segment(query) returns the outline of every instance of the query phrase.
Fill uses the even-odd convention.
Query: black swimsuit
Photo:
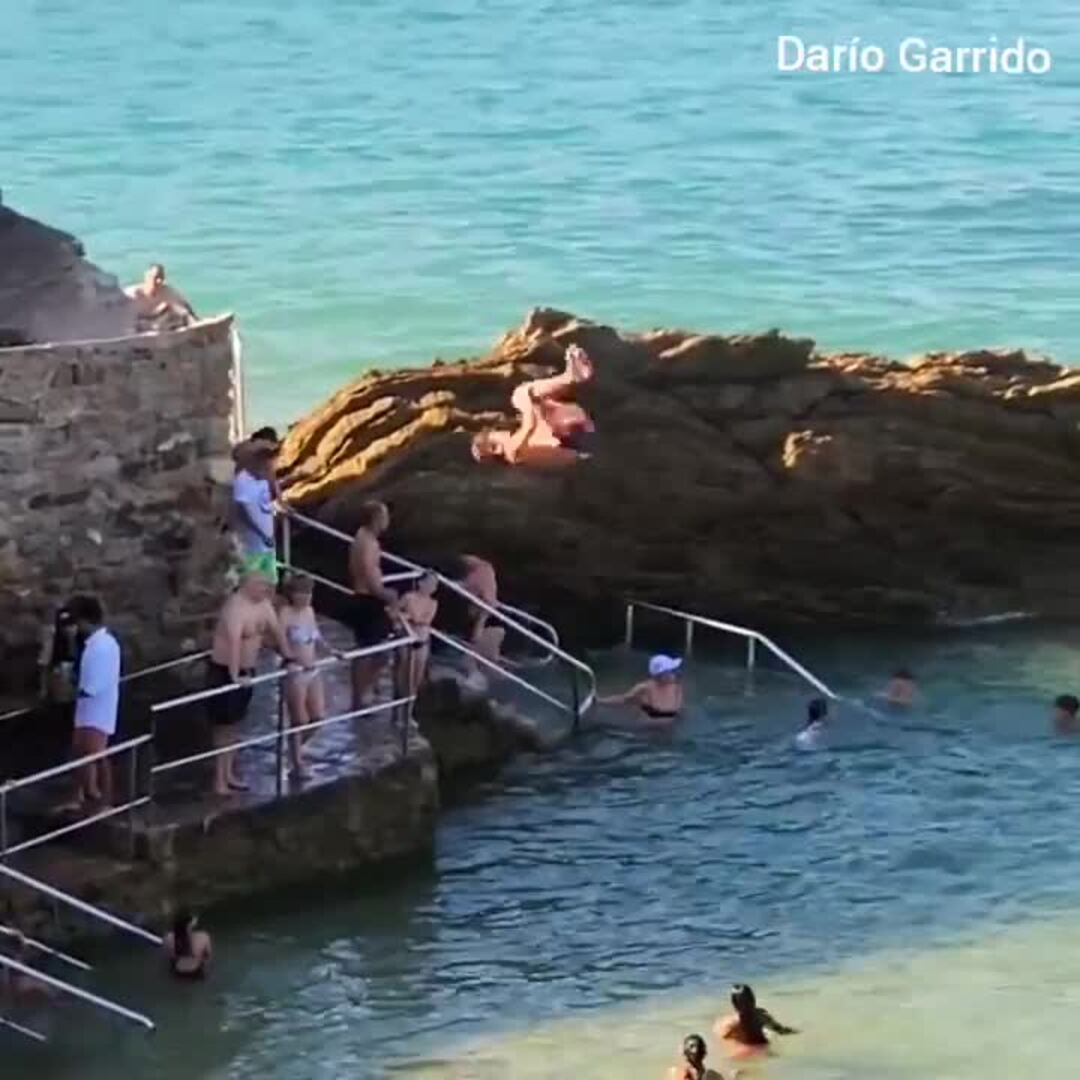
[[[654,719],[673,719],[679,716],[678,710],[672,711],[659,710],[646,703],[642,703],[641,708],[647,717]]]

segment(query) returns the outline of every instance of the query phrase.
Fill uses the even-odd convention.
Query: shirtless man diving
[[[381,563],[382,552],[380,538],[389,526],[390,518],[387,506],[379,501],[368,501],[361,506],[359,525],[349,551],[349,580],[355,594],[347,620],[354,634],[356,645],[361,648],[379,644],[389,638],[399,617],[399,597],[384,584]],[[352,709],[357,710],[367,707],[379,677],[389,657],[384,653],[375,656],[354,658],[352,668]]]
[[[212,729],[214,746],[220,748],[237,741],[253,695],[250,679],[254,676],[259,655],[264,645],[269,642],[285,660],[291,659],[291,653],[272,601],[274,588],[269,578],[259,572],[249,572],[242,578],[239,587],[223,602],[214,631],[208,667],[207,689],[239,684],[235,689],[217,694],[206,699],[207,712]],[[213,794],[224,797],[248,789],[235,772],[236,751],[227,751],[215,757]]]
[[[592,379],[593,365],[585,351],[575,344],[566,349],[564,371],[555,376],[528,381],[516,387],[511,396],[511,402],[521,419],[514,433],[490,429],[479,432],[472,440],[471,450],[474,460],[481,462],[501,461],[516,465],[567,465],[587,457],[589,438],[595,430],[592,420],[581,406],[565,399],[576,386]]]

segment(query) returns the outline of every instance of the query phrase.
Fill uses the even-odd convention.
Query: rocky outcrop
[[[82,244],[73,236],[52,228],[0,205],[0,348],[43,342],[50,343],[121,337],[135,332],[135,307],[114,278],[86,260]]]
[[[630,335],[556,311],[537,310],[482,358],[415,370],[365,374],[291,429],[279,462],[290,499],[334,524],[351,529],[357,502],[376,493],[394,507],[391,546],[428,561],[467,550],[493,559],[511,596],[607,637],[618,624],[622,597],[632,595],[762,624],[820,619],[848,623],[929,623],[1016,611],[1053,615],[1073,613],[1080,598],[1080,575],[1072,569],[1071,538],[1080,521],[1080,375],[1019,351],[931,354],[906,364],[864,354],[820,355],[812,344],[775,333],[729,338],[670,330]],[[594,457],[561,472],[476,464],[467,452],[470,434],[489,424],[508,423],[509,391],[521,380],[554,370],[568,342],[582,344],[596,360],[597,378],[579,396],[596,420],[599,436]]]

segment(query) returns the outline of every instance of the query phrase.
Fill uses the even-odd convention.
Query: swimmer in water
[[[750,985],[738,984],[732,988],[731,1001],[734,1012],[717,1020],[714,1026],[714,1032],[725,1044],[732,1057],[744,1057],[768,1052],[770,1043],[765,1031],[771,1031],[779,1035],[798,1034],[797,1030],[783,1025],[757,1004],[755,995]]]
[[[1057,734],[1066,735],[1073,735],[1080,732],[1080,720],[1078,716],[1080,712],[1080,702],[1075,695],[1064,694],[1057,697],[1054,702],[1054,728]]]
[[[648,667],[648,678],[621,694],[598,698],[598,704],[605,705],[635,704],[640,710],[647,722],[669,725],[681,714],[684,702],[683,689],[678,677],[683,660],[662,654],[651,656]]]
[[[825,734],[825,719],[828,713],[828,705],[826,699],[818,698],[809,702],[806,722],[795,738],[797,748],[801,750],[814,750],[820,748]]]
[[[915,702],[918,695],[918,689],[913,675],[907,668],[901,668],[895,672],[881,695],[888,704],[900,707],[911,707]]]
[[[696,1034],[690,1034],[684,1040],[682,1046],[683,1060],[668,1071],[668,1080],[725,1080],[721,1074],[706,1066],[707,1047],[703,1038]]]

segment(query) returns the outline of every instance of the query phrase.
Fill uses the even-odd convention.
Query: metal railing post
[[[139,745],[132,746],[129,769],[129,785],[128,802],[133,804],[137,799],[138,775],[138,757]],[[128,828],[129,858],[134,860],[136,848],[136,831],[135,812],[136,808],[132,806],[128,813]]]
[[[282,562],[291,570],[292,565],[291,522],[289,515],[283,512],[279,517],[281,521],[282,535]]]
[[[688,657],[692,655],[693,650],[694,624],[692,620],[688,619],[684,621],[685,631],[684,629],[685,638],[684,655]]]
[[[276,797],[281,800],[284,791],[285,747],[286,711],[284,681],[279,681],[274,685],[277,692],[277,724],[278,738],[276,744]]]
[[[580,730],[581,722],[580,693],[579,686],[578,673],[576,668],[570,666],[571,698],[571,705],[573,712],[573,719],[572,730],[575,734]]]
[[[8,846],[7,796],[8,783],[6,780],[0,788],[0,863],[5,859]]]
[[[747,640],[747,672],[752,675],[754,672],[756,664],[756,639],[750,636]]]
[[[631,601],[626,604],[625,621],[625,645],[628,649],[632,647],[634,630],[635,604]]]

